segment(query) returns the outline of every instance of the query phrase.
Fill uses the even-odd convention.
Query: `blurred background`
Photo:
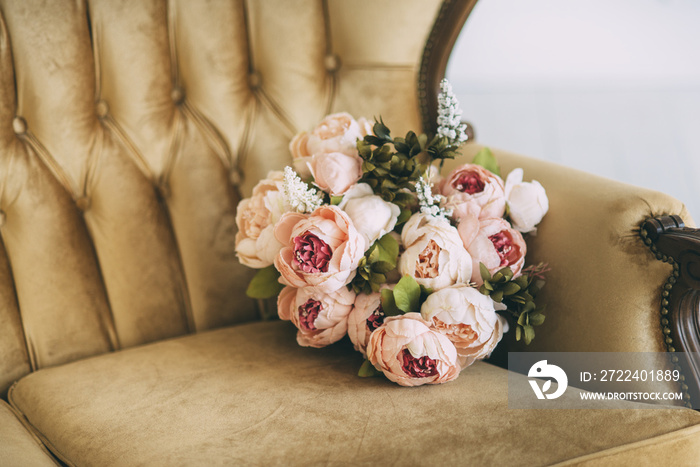
[[[552,161],[621,181],[662,191],[684,201],[696,221],[700,224],[700,0],[528,0],[481,0],[476,6],[460,36],[450,60],[447,75],[464,110],[463,118],[475,125],[478,143]]]

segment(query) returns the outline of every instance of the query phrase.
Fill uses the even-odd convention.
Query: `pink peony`
[[[472,281],[480,286],[483,282],[480,273],[479,263],[483,263],[492,274],[505,266],[509,266],[516,277],[520,275],[525,259],[527,248],[521,233],[511,228],[509,223],[500,217],[492,219],[485,219],[478,222],[463,220],[458,226],[458,230],[463,242],[473,261]]]
[[[326,116],[309,134],[306,144],[307,152],[312,155],[339,152],[351,156],[357,156],[356,142],[364,136],[363,132],[366,130],[348,113],[342,112]]]
[[[377,292],[369,294],[358,294],[355,300],[354,307],[348,317],[348,335],[356,350],[366,356],[366,349],[371,333],[383,324],[385,316],[381,306],[381,294]],[[382,288],[393,288],[394,284],[390,286],[382,286]]]
[[[480,293],[477,289],[463,285],[445,288],[430,295],[421,307],[421,314],[425,320],[431,323],[433,329],[448,337],[456,347],[462,369],[470,365],[475,361],[488,357],[501,339],[504,331],[507,331],[507,323],[504,318],[496,313],[496,309],[505,309],[504,305],[495,303],[491,298]]]
[[[236,246],[236,253],[240,262],[248,267],[261,268],[271,265],[282,246],[274,237],[274,224],[280,217],[284,209],[283,205],[282,188],[284,177],[282,172],[270,172],[267,179],[262,180],[254,187],[252,197],[242,200],[237,207],[236,220],[238,231],[235,238]]]
[[[329,153],[318,153],[313,155],[308,163],[309,169],[314,179],[315,184],[322,190],[328,192],[335,197],[343,194],[349,190],[362,176],[362,159],[358,154],[350,155],[344,154],[340,152],[331,152]]]
[[[455,284],[468,283],[472,275],[472,260],[462,243],[457,230],[447,220],[416,212],[405,224],[402,231],[402,243],[405,248],[399,259],[398,269],[401,275],[411,275],[420,284],[436,290]]]
[[[456,348],[447,337],[431,329],[428,322],[423,319],[419,313],[410,313],[402,315],[386,318],[383,325],[371,334],[366,350],[369,361],[389,379],[403,386],[417,386],[425,384],[437,384],[452,381],[459,376],[460,370]]]
[[[311,177],[311,173],[308,164],[311,160],[312,155],[309,151],[307,143],[309,135],[307,132],[300,132],[292,139],[289,145],[289,149],[293,159],[293,169],[300,175],[302,179],[308,179]]]
[[[334,292],[347,284],[353,279],[360,260],[364,254],[365,240],[356,230],[347,214],[335,206],[323,205],[310,214],[285,213],[275,227],[274,235],[283,246],[274,261],[275,266],[280,273],[282,282],[293,287],[314,287],[318,292],[327,293]]]
[[[336,342],[346,335],[348,325],[347,317],[353,307],[355,299],[355,293],[343,287],[332,293],[320,293],[312,288],[296,288],[288,286],[284,288],[278,297],[278,313],[281,319],[290,320],[298,328],[297,339],[298,344],[303,346],[320,348]]]
[[[325,184],[319,186],[326,191],[330,190],[335,194],[341,194],[348,188],[339,190],[339,183],[331,184],[334,180],[331,171],[349,169],[352,174],[356,173],[355,167],[358,157],[356,146],[356,141],[372,133],[372,124],[364,118],[355,119],[347,113],[337,113],[326,117],[310,132],[301,132],[294,136],[289,145],[289,149],[292,156],[294,169],[305,180],[312,176],[310,166],[314,166],[317,174],[326,180]],[[314,155],[330,154],[333,153],[340,153],[351,157],[345,160],[337,156],[320,161],[312,162]],[[334,168],[319,168],[319,164],[331,164]],[[351,178],[348,174],[343,174],[346,180]]]
[[[475,208],[479,218],[493,218],[504,217],[506,201],[503,182],[500,177],[478,165],[472,164],[464,164],[454,170],[442,180],[439,186],[439,192],[447,198],[446,206],[453,208],[453,216],[458,219],[464,216],[467,210]]]

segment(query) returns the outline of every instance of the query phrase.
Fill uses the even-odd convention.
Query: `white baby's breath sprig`
[[[422,175],[416,183],[416,191],[420,208],[420,212],[435,217],[447,219],[452,215],[453,210],[442,207],[439,205],[445,200],[444,196],[437,194],[433,195],[432,192],[431,183]]]
[[[283,187],[285,203],[290,211],[302,213],[311,213],[323,204],[323,198],[315,189],[308,187],[294,171],[291,167],[287,166],[284,170],[284,182]]]
[[[438,114],[437,121],[438,125],[437,134],[446,137],[449,141],[451,145],[462,143],[468,139],[466,132],[466,125],[461,122],[462,111],[458,101],[452,90],[451,86],[447,79],[443,79],[440,84],[440,92],[438,95]]]

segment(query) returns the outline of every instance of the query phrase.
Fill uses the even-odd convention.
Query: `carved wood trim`
[[[686,396],[697,404],[700,399],[700,362],[696,359],[684,358],[683,352],[700,354],[700,229],[688,228],[680,217],[675,215],[648,219],[642,225],[640,233],[645,242],[659,260],[670,263],[674,270],[663,287],[661,301],[661,330],[669,352],[681,353],[674,362],[680,366],[685,380],[681,385]]]
[[[438,106],[437,99],[440,81],[444,78],[447,65],[452,50],[461,30],[473,8],[478,0],[445,0],[442,4],[425,45],[418,76],[418,96],[424,131],[430,134],[435,134],[437,127],[436,119]],[[468,122],[467,133],[471,140],[474,134],[472,126]]]

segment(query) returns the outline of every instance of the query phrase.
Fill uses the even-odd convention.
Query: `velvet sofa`
[[[397,134],[413,129],[434,130],[437,88],[455,40],[475,0],[437,0],[0,0],[0,465],[586,465],[695,465],[700,457],[700,414],[688,408],[593,410],[512,410],[507,402],[508,370],[488,362],[476,362],[455,382],[433,387],[401,388],[382,378],[361,379],[355,375],[362,359],[344,342],[323,350],[298,347],[290,323],[271,319],[270,303],[249,300],[244,292],[252,272],[238,264],[234,250],[236,205],[268,171],[289,163],[289,139],[330,112],[347,111],[356,116],[381,116]],[[551,205],[537,236],[529,239],[529,262],[548,261],[554,273],[542,295],[548,306],[546,324],[528,349],[508,336],[502,349],[552,351],[671,352],[698,351],[697,234],[682,203],[663,194],[607,180],[550,163],[494,150],[505,172],[517,166],[546,187]],[[684,403],[698,397],[698,372],[691,369],[667,389],[684,392]],[[470,160],[480,147],[467,143],[461,161]]]

